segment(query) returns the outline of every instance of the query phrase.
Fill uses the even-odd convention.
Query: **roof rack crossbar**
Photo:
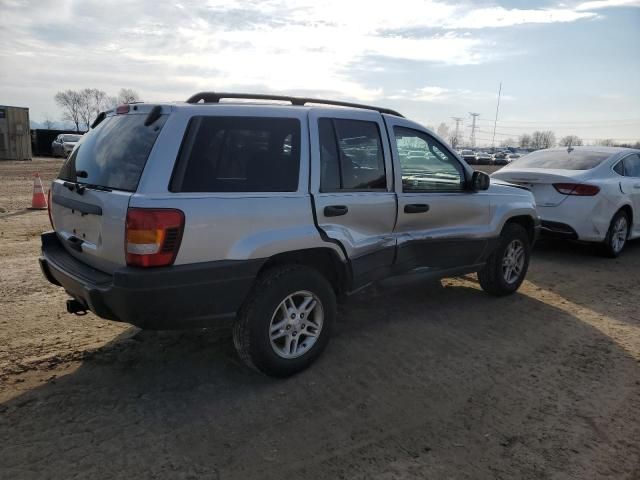
[[[398,112],[391,109],[355,103],[321,99],[288,96],[264,94],[229,93],[215,92],[200,92],[190,97],[186,103],[196,104],[201,102],[206,103],[219,103],[221,99],[236,99],[259,100],[285,101],[297,106],[303,106],[309,104],[329,105],[365,109],[377,111],[381,113],[402,117],[404,116]]]

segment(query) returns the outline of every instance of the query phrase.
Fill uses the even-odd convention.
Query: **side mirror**
[[[479,171],[474,171],[471,179],[470,186],[472,190],[477,191],[488,190],[490,185],[490,179],[489,175],[483,172]]]

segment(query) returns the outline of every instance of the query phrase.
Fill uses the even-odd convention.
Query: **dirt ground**
[[[64,313],[65,294],[44,280],[38,269],[39,233],[49,228],[46,212],[23,210],[30,202],[33,170],[49,181],[60,167],[60,161],[0,162],[0,253],[0,478],[78,478],[279,479],[640,479],[640,244],[633,242],[619,260],[597,258],[590,247],[560,243],[537,246],[527,281],[516,295],[498,299],[483,294],[473,277],[404,285],[389,289],[369,288],[341,306],[336,334],[323,356],[310,370],[287,380],[272,380],[246,369],[237,358],[228,331],[148,332],[89,316],[72,316]]]

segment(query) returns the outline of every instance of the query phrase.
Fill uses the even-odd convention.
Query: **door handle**
[[[423,213],[429,211],[429,207],[430,208],[428,204],[408,204],[404,206],[404,212],[409,214],[414,213]]]
[[[326,206],[324,209],[324,213],[325,217],[332,217],[345,215],[348,211],[348,207],[344,205],[334,205],[330,206]]]

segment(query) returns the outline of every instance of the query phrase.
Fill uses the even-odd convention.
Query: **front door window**
[[[462,166],[458,160],[434,138],[423,132],[403,127],[395,127],[394,132],[401,170],[403,192],[429,192],[460,191],[464,190],[464,175]]]

